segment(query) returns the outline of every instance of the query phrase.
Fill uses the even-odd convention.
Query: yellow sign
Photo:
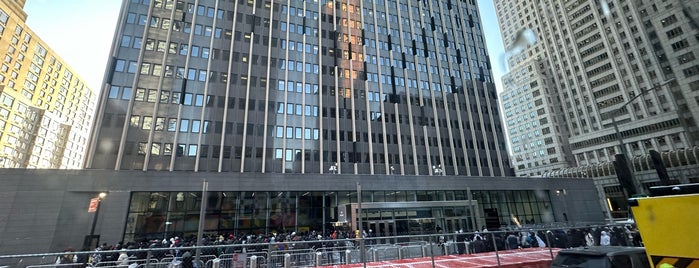
[[[696,225],[699,221],[699,194],[687,194],[642,198],[636,199],[637,204],[632,206],[634,218],[637,224],[650,262],[656,267],[660,267],[664,263],[679,267],[686,267],[699,268],[699,229]]]

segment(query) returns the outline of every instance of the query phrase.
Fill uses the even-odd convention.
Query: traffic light
[[[617,176],[619,182],[622,188],[625,189],[628,195],[630,195],[626,197],[629,198],[637,194],[634,185],[633,180],[633,176],[630,169],[625,155],[623,154],[616,154],[615,157],[614,166]]]

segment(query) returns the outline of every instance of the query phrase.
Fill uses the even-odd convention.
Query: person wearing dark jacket
[[[194,268],[194,266],[192,254],[188,249],[182,256],[182,260],[181,265],[182,268]]]
[[[479,253],[486,252],[486,247],[485,243],[479,235],[473,243],[473,253]]]
[[[507,245],[507,249],[518,249],[519,247],[519,239],[514,233],[510,233],[507,237],[506,239]]]
[[[466,245],[465,243],[466,239],[466,235],[463,232],[463,230],[460,230],[458,234],[456,236],[457,248],[458,254],[465,254]]]

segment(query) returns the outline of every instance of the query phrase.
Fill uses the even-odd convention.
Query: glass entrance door
[[[396,235],[396,225],[394,220],[380,220],[378,221],[370,221],[368,225],[369,227],[369,233],[371,237],[388,237]],[[372,240],[376,243],[390,243],[390,239],[380,239],[378,240]]]

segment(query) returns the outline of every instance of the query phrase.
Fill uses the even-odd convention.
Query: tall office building
[[[614,155],[626,152],[628,158],[646,155],[651,150],[663,152],[683,150],[699,145],[698,131],[699,99],[699,66],[695,56],[699,51],[697,21],[690,9],[699,6],[699,1],[619,1],[615,0],[589,1],[496,1],[496,8],[503,37],[508,47],[521,48],[508,58],[509,72],[505,80],[506,89],[502,95],[508,129],[514,154],[514,166],[518,175],[540,175],[547,171],[570,167],[593,166],[614,161]],[[537,37],[534,43],[521,42],[523,33],[531,32]]]
[[[552,71],[549,67],[542,41],[538,43],[536,33],[528,27],[539,22],[530,16],[527,20],[516,20],[516,14],[529,9],[522,10],[520,5],[507,5],[497,4],[499,18],[506,18],[507,25],[500,22],[504,45],[508,50],[506,56],[509,71],[503,75],[504,89],[500,96],[504,112],[504,120],[507,128],[513,164],[517,174],[521,176],[537,176],[548,170],[563,169],[575,164],[567,143],[568,134],[565,128],[554,127],[565,120],[562,114],[548,111],[546,107],[555,107],[558,103],[549,97],[548,92],[552,92],[555,86],[549,78]]]
[[[96,104],[97,96],[74,71],[33,32],[25,24],[27,15],[23,10],[25,0],[0,1],[0,54],[4,57],[0,65],[0,168],[47,168],[76,169],[83,168]]]
[[[475,1],[358,1],[262,1],[201,0],[196,1],[149,0],[130,0],[123,3],[111,54],[111,64],[106,72],[88,167],[121,170],[174,170],[228,172],[386,174],[503,176],[511,174],[499,117],[497,98]]]

